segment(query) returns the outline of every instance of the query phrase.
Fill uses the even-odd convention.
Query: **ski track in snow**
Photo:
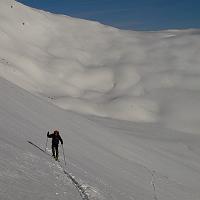
[[[0,0],[0,93],[0,190],[0,199],[7,200],[20,200],[24,199],[37,200],[71,200],[87,198],[93,200],[200,200],[200,133],[200,114],[199,110],[200,104],[200,47],[199,39],[200,30],[169,30],[154,32],[123,31],[94,22],[48,13],[27,7],[13,0]],[[55,130],[55,128],[60,130],[66,143],[65,147],[70,158],[68,162],[70,173],[56,163],[48,161],[38,152],[29,152],[30,146],[26,141],[31,140],[41,146],[47,130]],[[88,115],[76,114],[72,111]],[[16,85],[27,90],[20,89]]]
[[[63,165],[59,162],[56,163],[61,167],[61,170],[62,168],[64,174],[67,175],[67,176],[72,182],[79,192],[82,199],[85,200],[89,200],[88,194],[86,192],[87,187],[83,186],[77,181],[73,175],[68,172],[67,171]],[[30,141],[27,141],[27,142],[35,147],[47,155],[52,156],[49,154],[37,145]]]
[[[63,170],[57,165],[49,161],[45,164],[47,159],[43,157],[37,149],[33,152],[30,152],[30,146],[25,140],[30,140],[40,145],[44,149],[42,143],[45,142],[47,127],[60,127],[67,154],[67,162],[70,173],[74,174],[78,183],[79,183],[87,194],[90,200],[105,200],[109,199],[114,200],[144,200],[149,199],[153,200],[157,197],[158,200],[198,200],[200,196],[198,187],[200,184],[199,176],[200,150],[198,144],[200,140],[198,135],[192,137],[188,134],[172,132],[170,130],[143,124],[133,124],[129,122],[118,121],[114,120],[82,116],[69,112],[64,111],[54,106],[43,98],[31,94],[0,78],[0,91],[2,91],[0,98],[0,144],[1,164],[0,187],[3,192],[3,200],[8,195],[12,199],[16,193],[16,200],[22,200],[24,194],[32,200],[38,200],[42,197],[48,198],[51,194],[56,199],[75,199],[80,198],[80,193],[76,195],[74,186],[72,187],[70,182],[64,179]],[[14,187],[7,187],[7,183],[12,182]],[[38,191],[37,198],[33,193]],[[54,170],[46,170],[47,166]],[[33,191],[29,189],[33,186]],[[41,193],[42,189],[46,193]],[[186,146],[190,146],[189,150]],[[28,181],[27,185],[24,181]]]

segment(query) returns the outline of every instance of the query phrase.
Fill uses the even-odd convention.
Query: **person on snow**
[[[52,156],[56,159],[54,160],[58,160],[59,153],[58,148],[59,144],[59,140],[63,146],[63,141],[60,135],[58,130],[56,130],[51,134],[50,135],[48,131],[47,136],[48,138],[52,138]]]

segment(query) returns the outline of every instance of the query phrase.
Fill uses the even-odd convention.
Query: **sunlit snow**
[[[169,30],[154,32],[125,31],[117,29],[94,22],[49,13],[27,7],[13,0],[0,0],[0,138],[0,199],[8,200],[15,199],[49,199],[81,199],[80,195],[67,176],[63,172],[62,168],[48,156],[28,144],[26,140],[31,140],[44,149],[46,138],[46,132],[50,130],[59,129],[63,137],[67,159],[67,170],[78,182],[92,200],[131,200],[200,200],[200,172],[200,77],[200,30]],[[64,166],[61,148],[61,165]],[[50,152],[50,140],[47,147]]]

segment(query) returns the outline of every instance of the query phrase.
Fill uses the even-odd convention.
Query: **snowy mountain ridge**
[[[13,0],[0,0],[0,15],[1,19],[0,30],[0,75],[10,81],[29,91],[48,97],[58,106],[65,109],[88,114],[137,122],[157,123],[167,127],[186,132],[198,133],[200,127],[199,122],[200,112],[195,108],[199,107],[200,70],[199,66],[200,62],[199,53],[200,53],[199,30],[169,30],[157,32],[147,32],[123,31],[94,22],[48,13],[27,7]]]
[[[0,0],[0,140],[0,199],[7,200],[22,200],[26,199],[35,200],[76,200],[83,199],[70,178],[63,173],[63,168],[79,184],[90,200],[200,200],[200,166],[199,103],[199,30],[172,30],[156,32],[145,32],[123,31],[92,22],[48,13],[29,8],[13,0]],[[60,157],[60,165],[51,158],[51,141],[46,138],[47,131],[52,132],[55,128],[59,130],[64,142],[64,149],[59,148]],[[31,141],[44,151],[46,143],[48,155],[26,141]],[[66,156],[66,166],[64,166],[64,151]]]

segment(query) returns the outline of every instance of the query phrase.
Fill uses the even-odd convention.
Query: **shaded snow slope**
[[[172,30],[156,32],[145,32],[123,31],[94,22],[57,15],[32,9],[12,0],[0,0],[0,7],[0,75],[27,90],[49,98],[57,105],[65,109],[89,114],[138,122],[153,122],[167,127],[186,132],[198,133],[200,128],[200,114],[199,110],[200,102],[200,81],[199,77],[200,71],[200,39],[200,30]]]
[[[177,132],[155,125],[149,124],[133,123],[114,120],[95,118],[87,119],[77,114],[60,109],[44,99],[34,96],[29,93],[0,78],[0,138],[0,199],[10,200],[15,199],[19,200],[26,199],[60,199],[81,199],[79,194],[66,176],[62,173],[62,169],[48,156],[31,145],[27,143],[28,139],[45,149],[46,135],[47,130],[58,128],[64,140],[64,147],[66,156],[67,166],[66,170],[73,175],[85,190],[91,200],[161,200],[195,200],[200,199],[200,194],[199,190],[200,182],[200,139],[199,135]],[[63,165],[62,151],[60,148],[61,164]],[[50,151],[50,140],[47,147]]]

